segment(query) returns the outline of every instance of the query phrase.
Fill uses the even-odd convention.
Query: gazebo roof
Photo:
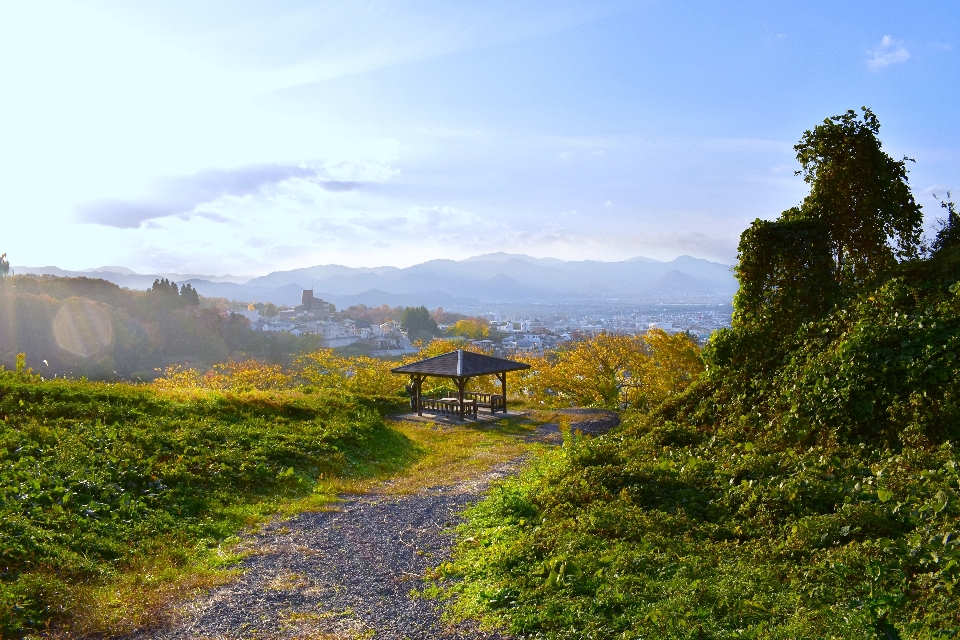
[[[392,373],[409,374],[421,374],[440,377],[459,378],[493,374],[528,369],[530,365],[502,358],[494,357],[461,349],[455,351],[391,369]]]

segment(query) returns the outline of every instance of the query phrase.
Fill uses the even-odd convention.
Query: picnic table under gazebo
[[[479,408],[489,408],[492,415],[498,411],[507,412],[507,372],[531,368],[528,364],[460,349],[442,355],[407,364],[391,369],[393,373],[410,375],[412,385],[412,407],[421,417],[424,410],[457,414],[462,422],[468,413],[476,419]],[[457,396],[444,398],[424,398],[421,386],[427,377],[449,378],[457,385]],[[493,374],[500,382],[500,394],[468,392],[464,389],[471,378]]]

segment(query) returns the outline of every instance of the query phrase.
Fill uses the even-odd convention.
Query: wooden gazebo
[[[418,415],[422,415],[425,403],[422,394],[422,383],[428,376],[451,378],[458,388],[458,397],[427,401],[435,410],[451,409],[457,411],[462,422],[469,401],[471,411],[476,418],[477,406],[489,407],[492,414],[500,409],[506,414],[507,380],[507,372],[528,369],[530,365],[510,360],[459,349],[442,355],[411,363],[392,369],[393,373],[410,375],[413,386],[413,405]],[[495,375],[500,382],[502,395],[473,393],[465,393],[465,387],[470,378],[484,375]]]

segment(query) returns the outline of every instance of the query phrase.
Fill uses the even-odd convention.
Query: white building
[[[292,333],[296,330],[297,331],[296,335],[300,335],[300,332],[294,323],[284,320],[275,320],[264,325],[262,329],[265,332],[281,332]]]

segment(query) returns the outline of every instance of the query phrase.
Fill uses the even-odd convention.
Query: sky
[[[910,156],[910,182],[932,225],[941,211],[935,198],[960,189],[960,12],[954,2],[863,2],[477,1],[187,1],[2,0],[0,18],[0,249],[17,265],[83,269],[118,264],[138,271],[253,275],[320,264],[407,266],[436,258],[461,258],[498,251],[574,260],[670,259],[684,254],[732,264],[740,232],[755,218],[774,218],[806,195],[792,146],[824,118],[866,105],[880,117],[883,146],[894,157]]]

